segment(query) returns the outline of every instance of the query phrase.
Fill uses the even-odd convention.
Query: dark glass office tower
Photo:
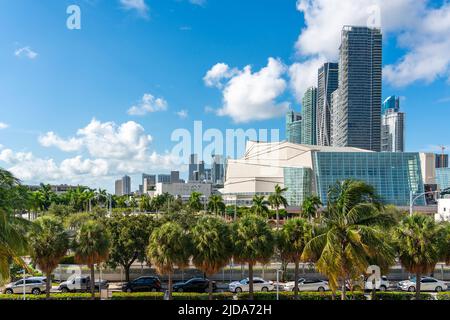
[[[379,152],[381,148],[381,101],[382,79],[382,37],[381,30],[365,27],[345,26],[342,31],[341,38],[339,69],[339,85],[336,105],[333,105],[333,117],[337,117],[333,123],[333,142],[334,146],[355,147]]]
[[[318,71],[318,80],[317,101],[316,124],[317,128],[316,139],[317,145],[324,146],[331,146],[331,120],[332,122],[331,113],[331,95],[338,87],[338,63],[325,63]]]

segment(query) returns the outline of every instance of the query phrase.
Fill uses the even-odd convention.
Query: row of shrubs
[[[112,300],[163,300],[164,294],[160,292],[131,293],[113,292]],[[408,292],[379,292],[375,295],[377,300],[411,300],[415,299],[415,294]],[[299,292],[299,300],[308,301],[314,301],[333,300],[332,292],[322,293],[318,292]],[[51,300],[87,300],[91,297],[89,293],[69,293],[67,294],[60,293],[51,295]],[[208,300],[209,297],[207,293],[173,293],[173,300]],[[273,292],[254,292],[254,300],[276,300],[277,293]],[[234,300],[234,294],[227,291],[223,293],[213,293],[213,300]],[[349,292],[347,295],[347,300],[366,300],[366,296],[361,292]],[[279,292],[279,300],[294,300],[294,292]],[[0,300],[23,300],[23,295],[0,295]],[[438,300],[450,300],[450,293],[438,293]],[[45,295],[33,296],[35,295],[27,295],[27,300],[38,300],[45,299]],[[249,293],[241,293],[237,295],[237,300],[249,300]],[[433,300],[433,296],[427,293],[422,293],[419,300]],[[335,296],[336,301],[341,299],[341,295],[338,291]]]

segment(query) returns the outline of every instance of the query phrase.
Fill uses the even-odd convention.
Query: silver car
[[[11,283],[6,286],[4,290],[4,294],[22,294],[25,288],[25,293],[30,294],[38,295],[46,291],[46,283],[45,278],[39,277],[34,277],[25,279],[25,286],[23,279]]]

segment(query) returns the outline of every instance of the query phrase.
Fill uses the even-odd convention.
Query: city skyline
[[[205,2],[200,6],[187,1],[143,1],[144,9],[129,7],[118,1],[72,1],[82,9],[81,30],[69,30],[65,27],[67,2],[51,3],[28,10],[29,1],[0,3],[0,12],[9,14],[0,16],[0,28],[11,31],[1,40],[0,65],[3,71],[0,81],[4,91],[0,97],[0,166],[9,169],[26,183],[32,184],[41,182],[77,184],[111,188],[117,178],[126,174],[139,183],[141,173],[156,173],[177,170],[187,179],[188,165],[178,166],[170,155],[172,131],[178,128],[192,129],[193,120],[202,120],[205,128],[216,128],[221,131],[230,128],[280,128],[280,138],[285,136],[283,118],[289,108],[302,113],[301,100],[307,87],[318,85],[317,69],[326,62],[337,62],[341,28],[345,25],[366,25],[371,15],[366,9],[374,4],[380,6],[383,37],[383,99],[392,95],[400,96],[403,110],[408,116],[405,151],[424,151],[439,152],[439,145],[449,145],[450,137],[444,121],[450,117],[450,90],[447,81],[450,69],[448,30],[443,17],[450,9],[450,4],[427,0],[426,5],[400,1],[385,4],[380,1],[349,1],[353,6],[329,21],[317,17],[335,16],[333,1],[320,0],[311,5],[306,1],[267,1],[274,10],[256,10],[250,1]],[[427,55],[422,56],[423,48],[431,48]],[[403,12],[411,12],[410,18],[403,17]],[[139,184],[134,182],[131,189],[136,190]],[[430,29],[430,20],[437,24]],[[114,50],[118,44],[123,50]]]

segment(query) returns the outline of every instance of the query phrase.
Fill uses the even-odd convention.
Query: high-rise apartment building
[[[333,117],[337,117],[333,122],[333,145],[339,147],[355,147],[375,151],[381,151],[381,107],[382,73],[382,34],[380,29],[364,27],[346,26],[342,29],[339,64],[339,89],[338,98],[333,107]]]
[[[338,81],[339,67],[338,63],[325,63],[318,71],[317,103],[316,120],[317,131],[316,135],[317,145],[324,146],[331,146],[332,127],[331,98],[332,93],[338,88]]]
[[[196,154],[192,154],[190,155],[189,170],[189,175],[188,180],[191,181],[197,181],[198,179],[197,180],[195,179],[194,172],[199,170],[198,167],[199,167],[198,162],[198,155]]]
[[[212,180],[213,184],[222,185],[224,182],[224,175],[225,177],[224,170],[224,159],[222,155],[213,155],[212,158],[213,158],[212,163],[212,171],[211,176],[212,174]]]
[[[130,195],[131,193],[131,178],[128,176],[126,175],[120,179],[115,181],[115,195],[120,196],[126,195]]]
[[[448,168],[449,166],[449,155],[447,154],[436,154],[435,157],[435,167],[438,168]]]
[[[286,139],[288,142],[300,144],[302,143],[301,134],[302,122],[302,118],[300,113],[294,112],[293,110],[289,110],[286,116]]]
[[[396,109],[387,108],[385,112],[382,116],[382,126],[381,147],[381,151],[386,152],[404,152],[405,148],[404,135],[405,137],[405,114],[399,111],[395,111]]]
[[[179,183],[180,181],[180,175],[179,171],[171,171],[170,177],[171,175],[170,182],[173,183]]]
[[[317,87],[309,87],[306,91],[302,100],[302,111],[301,140],[302,144],[312,145],[316,145],[316,118],[317,96]]]
[[[171,175],[169,174],[158,174],[158,183],[171,183]]]
[[[120,179],[115,181],[115,195],[117,196],[121,196],[123,195],[122,186],[122,180]]]
[[[391,96],[387,98],[386,98],[382,105],[382,114],[385,114],[387,110],[389,110],[390,109],[395,111],[396,112],[400,111],[400,98],[397,96]]]

